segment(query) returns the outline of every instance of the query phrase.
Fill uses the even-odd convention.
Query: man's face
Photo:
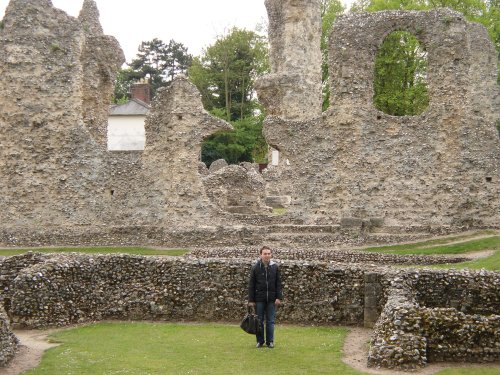
[[[271,250],[267,249],[263,249],[260,256],[263,262],[267,264],[268,263],[270,262],[271,256],[272,255]]]

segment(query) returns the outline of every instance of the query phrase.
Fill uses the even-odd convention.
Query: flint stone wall
[[[0,368],[3,367],[14,358],[18,347],[19,342],[15,335],[11,332],[9,320],[3,308],[0,305]]]
[[[377,321],[369,359],[369,365],[405,369],[413,369],[431,361],[492,361],[500,359],[500,352],[498,336],[500,318],[497,314],[500,309],[499,272],[473,271],[398,270],[367,264],[359,265],[311,260],[307,261],[281,260],[280,265],[286,303],[279,309],[278,322],[305,324],[337,324],[360,325],[366,324],[367,315]],[[253,259],[245,258],[200,258],[148,257],[124,255],[88,255],[75,254],[30,254],[3,259],[0,263],[3,296],[12,324],[19,327],[37,328],[112,319],[180,321],[178,320],[238,322],[245,311],[248,275]],[[463,293],[450,293],[453,289]],[[421,291],[432,291],[427,295]]]
[[[383,367],[401,370],[413,370],[424,366],[429,362],[453,361],[458,362],[491,362],[500,360],[500,315],[498,315],[500,304],[499,297],[500,293],[499,272],[478,271],[434,271],[422,270],[404,277],[399,275],[392,279],[390,285],[386,290],[387,300],[380,317],[375,326],[368,357],[368,365],[372,367]],[[425,290],[431,291],[426,297]],[[427,307],[435,304],[440,307]]]
[[[54,8],[49,0],[10,0],[0,33],[0,242],[3,246],[53,244],[110,244],[203,245],[207,235],[213,246],[265,241],[280,246],[375,242],[382,239],[375,234],[426,234],[498,226],[500,207],[500,141],[494,124],[499,117],[496,52],[483,27],[466,21],[460,14],[447,10],[424,12],[388,12],[339,16],[330,43],[330,58],[333,107],[321,115],[321,21],[319,0],[265,0],[269,12],[272,74],[258,83],[259,93],[269,115],[264,130],[268,143],[276,147],[290,163],[279,175],[279,188],[268,179],[269,194],[290,196],[290,208],[285,215],[272,216],[259,194],[248,194],[237,203],[247,207],[215,203],[208,197],[197,165],[202,142],[215,131],[232,129],[229,124],[204,112],[199,91],[181,76],[166,89],[160,90],[145,121],[146,141],[144,152],[108,152],[105,147],[106,119],[113,79],[125,58],[115,38],[103,34],[94,0],[85,0],[78,19]],[[422,116],[397,118],[380,113],[373,106],[373,68],[376,52],[386,35],[395,30],[413,31],[428,51],[430,106]],[[340,226],[338,233],[317,232],[309,237],[305,226],[286,236],[279,225],[302,224]],[[222,229],[227,237],[212,235]],[[255,196],[261,201],[248,203]]]
[[[470,259],[462,257],[450,257],[418,255],[407,255],[385,254],[374,252],[368,252],[357,250],[347,250],[317,249],[313,250],[307,249],[294,249],[273,247],[273,257],[280,260],[292,260],[308,262],[311,261],[317,261],[335,263],[354,263],[363,264],[370,263],[373,265],[425,265],[463,262]],[[198,259],[215,257],[224,258],[243,258],[252,259],[256,257],[256,251],[255,247],[210,248],[205,248],[195,249],[189,252],[185,257]]]
[[[193,260],[165,257],[149,257],[118,255],[91,255],[72,254],[48,256],[44,261],[21,270],[5,291],[5,298],[11,302],[9,312],[14,326],[31,327],[64,326],[70,324],[104,319],[217,321],[238,322],[246,310],[247,286],[249,271],[253,261],[246,259],[203,259]],[[363,269],[319,262],[297,262],[290,261],[280,265],[287,302],[279,311],[279,321],[300,324],[343,324],[358,325],[363,323]],[[25,264],[24,255],[10,258]],[[0,266],[2,274],[5,268],[12,266],[12,261],[8,264]]]

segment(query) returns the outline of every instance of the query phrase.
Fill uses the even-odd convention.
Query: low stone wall
[[[454,308],[466,314],[477,314],[486,315],[500,313],[499,302],[500,290],[499,273],[493,273],[485,271],[471,271],[461,270],[437,271],[421,270],[416,273],[416,277],[413,278],[412,288],[416,291],[416,299],[419,305],[423,307],[434,308]]]
[[[9,321],[5,312],[1,306],[0,309],[0,367],[4,366],[14,357],[18,347],[18,340],[12,332],[10,328]]]
[[[300,248],[293,249],[287,248],[273,247],[273,257],[280,260],[319,261],[325,262],[356,263],[362,264],[369,263],[381,265],[428,265],[448,263],[457,263],[469,260],[468,258],[456,256],[449,257],[426,255],[407,255],[387,254],[357,250],[309,249]],[[251,247],[211,248],[196,249],[191,251],[188,255],[189,258],[205,258],[209,257],[226,258],[239,258],[256,259],[258,255],[258,249],[254,246]]]
[[[500,315],[496,315],[500,310],[498,273],[482,271],[439,271],[423,270],[396,276],[387,291],[387,302],[376,325],[368,360],[368,366],[412,370],[424,366],[429,362],[455,361],[462,362],[490,362],[500,360]],[[427,303],[438,307],[424,307],[421,303]]]
[[[253,215],[233,214],[232,218],[237,224],[233,225],[168,227],[148,225],[125,226],[93,225],[44,226],[36,229],[20,226],[0,228],[0,246],[5,247],[75,246],[138,246],[203,247],[253,246],[264,243],[276,247],[300,247],[314,249],[344,246],[360,246],[368,244],[383,244],[399,242],[408,242],[428,237],[431,232],[431,228],[406,228],[404,233],[403,228],[395,228],[382,234],[363,232],[360,227],[343,227],[339,225],[312,226],[304,225],[285,215]],[[440,234],[452,233],[441,228]]]
[[[65,254],[51,256],[43,262],[21,270],[10,286],[6,298],[10,300],[10,317],[16,326],[35,328],[53,326],[61,326],[104,319],[219,321],[238,322],[246,311],[247,281],[252,261],[241,259],[187,259],[172,257],[151,257],[120,255],[101,255]],[[281,322],[304,324],[336,324],[361,325],[363,321],[364,283],[364,269],[337,264],[288,261],[280,266],[285,293],[285,303],[279,310],[277,319]],[[24,263],[23,256],[12,257]]]
[[[279,260],[286,302],[278,311],[278,322],[284,323],[326,325],[331,324],[376,326],[368,360],[369,365],[408,370],[415,369],[433,361],[494,361],[500,359],[499,337],[500,327],[500,310],[498,272],[459,270],[396,269],[370,264],[350,264],[321,260],[285,260],[287,249],[275,249],[284,258]],[[238,322],[246,311],[247,283],[250,267],[255,258],[254,251],[245,258],[245,248],[219,255],[240,255],[240,258],[205,258],[211,251],[197,251],[185,257],[150,257],[125,255],[45,254],[33,253],[0,259],[0,277],[3,299],[13,326],[27,328],[38,328],[96,321],[105,319],[173,321],[209,321]]]

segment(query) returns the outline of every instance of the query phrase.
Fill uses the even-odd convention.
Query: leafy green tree
[[[203,143],[202,150],[202,160],[208,167],[214,161],[223,158],[230,164],[235,164],[246,161],[262,163],[266,162],[268,147],[262,134],[262,128],[263,116],[259,115],[237,120],[233,122],[234,131],[216,133],[210,137]],[[215,111],[217,115],[225,115],[225,111]]]
[[[128,68],[118,70],[117,76],[115,80],[114,93],[113,102],[117,104],[122,104],[129,100],[130,85],[135,74],[134,70]]]
[[[167,44],[159,39],[155,38],[153,40],[142,42],[139,48],[135,59],[128,64],[129,68],[123,69],[118,72],[115,88],[115,102],[128,97],[128,91],[132,83],[142,80],[147,80],[151,86],[151,93],[154,96],[159,87],[167,86],[174,78],[177,74],[186,74],[188,69],[191,64],[193,59],[185,46],[172,40]]]
[[[203,104],[208,111],[216,108],[225,110],[225,119],[229,121],[252,116],[253,112],[257,107],[253,85],[257,76],[268,70],[268,64],[267,59],[268,51],[265,38],[252,31],[234,28],[226,35],[219,37],[213,45],[209,46],[201,57],[194,60],[189,70],[189,77],[202,94]]]
[[[330,105],[330,96],[328,54],[328,40],[334,21],[339,14],[343,13],[345,9],[340,0],[321,0],[320,4],[322,25],[321,47],[322,57],[322,74],[323,110],[326,110]]]
[[[374,97],[375,107],[384,112],[395,116],[412,115],[419,115],[427,108],[429,101],[426,80],[427,63],[426,54],[418,41],[411,33],[398,31],[389,34],[380,47],[375,62]]]

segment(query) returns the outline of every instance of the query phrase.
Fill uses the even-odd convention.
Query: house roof
[[[112,105],[109,110],[109,116],[116,116],[139,115],[145,115],[150,111],[150,106],[142,101],[135,98],[124,104],[118,105]]]

